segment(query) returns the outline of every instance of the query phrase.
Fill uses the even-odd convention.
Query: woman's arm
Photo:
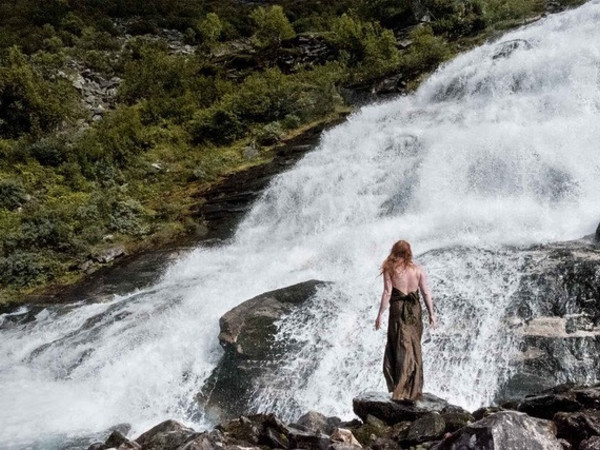
[[[375,326],[376,331],[381,327],[381,323],[383,314],[388,307],[392,289],[392,282],[389,273],[385,272],[383,274],[384,286],[381,298],[380,308],[376,319]]]
[[[425,273],[423,269],[419,267],[419,288],[424,299],[429,315],[429,322],[432,327],[435,328],[437,327],[437,318],[434,311],[433,304],[431,297],[431,293],[427,282],[427,278]]]

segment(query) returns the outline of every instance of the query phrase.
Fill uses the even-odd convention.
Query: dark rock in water
[[[130,440],[119,431],[115,430],[111,434],[105,443],[106,448],[121,448],[122,445],[125,448],[131,449],[140,448],[139,444]]]
[[[413,421],[431,412],[435,411],[439,412],[449,405],[445,400],[428,393],[423,394],[423,398],[415,402],[397,402],[391,400],[390,394],[378,392],[367,392],[353,399],[353,411],[365,422],[368,415],[372,415],[391,425],[404,421]]]
[[[328,417],[316,411],[309,411],[297,420],[296,424],[310,430],[330,435],[340,424],[342,420],[337,417]]]
[[[596,230],[595,235],[595,240],[599,242],[600,242],[600,222]]]
[[[600,410],[590,410],[589,409],[576,412],[560,412],[554,415],[553,421],[557,424],[557,436],[565,439],[579,448],[581,448],[580,443],[595,436],[600,436]]]
[[[550,419],[558,412],[562,412],[567,413],[580,411],[586,409],[600,409],[600,384],[588,387],[568,385],[560,385],[534,396],[528,396],[519,403],[518,410],[526,413],[534,417]]]
[[[409,429],[407,437],[407,441],[414,444],[440,439],[443,435],[446,427],[445,421],[439,412],[431,412],[419,418],[412,423]]]
[[[436,450],[563,450],[555,435],[555,427],[552,422],[530,417],[525,414],[511,411],[501,411],[469,425],[456,432],[432,448]]]
[[[175,449],[181,446],[197,434],[193,429],[189,428],[178,422],[173,420],[167,420],[155,426],[138,437],[135,441],[141,446],[142,450],[168,450]]]
[[[531,45],[528,41],[521,39],[516,39],[503,42],[498,44],[495,52],[492,57],[492,59],[506,58],[512,54],[515,50],[520,49],[531,49]]]
[[[246,301],[229,311],[221,318],[219,339],[225,351],[222,359],[209,378],[198,396],[198,400],[206,414],[212,419],[217,422],[252,412],[250,405],[254,385],[261,376],[271,371],[288,353],[293,352],[293,343],[276,341],[275,336],[277,332],[276,321],[313,297],[318,288],[326,286],[327,282],[311,280],[281,289],[265,293]]]

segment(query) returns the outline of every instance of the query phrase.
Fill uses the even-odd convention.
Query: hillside
[[[11,302],[51,284],[70,284],[121,255],[162,244],[188,234],[204,235],[204,222],[195,212],[205,194],[224,176],[271,160],[278,145],[285,139],[348,113],[357,102],[372,99],[374,94],[398,94],[415,88],[425,75],[458,52],[510,28],[581,1],[497,0],[371,0],[255,2],[155,0],[151,1],[9,0],[0,4],[0,302]]]

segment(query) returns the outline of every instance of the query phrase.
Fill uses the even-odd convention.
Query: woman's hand
[[[430,326],[434,329],[437,328],[437,318],[434,314],[429,316],[429,322]]]
[[[378,315],[375,322],[375,329],[378,330],[381,328],[381,323],[382,319],[381,315]]]

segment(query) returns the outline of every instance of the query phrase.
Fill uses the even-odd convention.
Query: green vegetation
[[[516,25],[518,20],[539,14],[545,6],[541,0],[395,0],[285,1],[258,7],[233,1],[133,0],[9,0],[0,4],[0,303],[52,283],[69,283],[81,276],[91,256],[119,243],[131,251],[163,242],[202,227],[190,217],[205,191],[223,176],[273,158],[272,148],[285,137],[348,110],[339,88],[400,72],[411,86],[461,49],[494,31]],[[80,85],[82,70],[94,70],[90,78],[117,79],[110,102],[99,113]],[[326,47],[326,56],[306,62],[299,57],[294,65],[283,62],[295,58],[301,38]],[[165,30],[178,30],[183,41],[175,48],[164,36]],[[251,144],[259,154],[248,160],[243,150]],[[427,10],[432,22],[419,25],[417,19]],[[408,47],[397,45],[398,38],[412,41]],[[563,0],[569,6],[579,0]]]

